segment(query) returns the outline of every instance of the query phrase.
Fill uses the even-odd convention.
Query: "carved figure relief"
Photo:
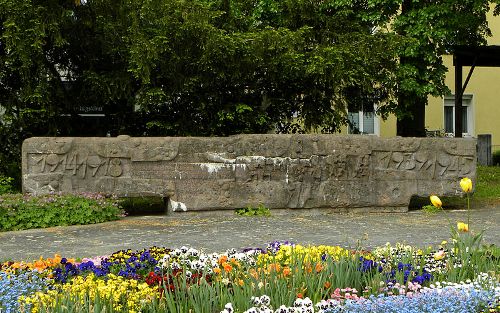
[[[131,157],[130,155],[132,161],[170,161],[176,158],[179,152],[179,140],[172,138],[168,138],[166,139],[162,139],[158,144],[153,146],[147,141],[141,139],[139,140],[135,140],[133,144],[133,148],[131,151]]]
[[[175,184],[175,200],[186,204],[186,208],[209,209],[208,205],[219,208],[224,208],[250,201],[266,204],[266,200],[275,207],[305,208],[314,207],[360,207],[399,206],[415,194],[426,195],[430,193],[453,194],[460,192],[455,181],[465,175],[474,178],[476,162],[474,141],[398,138],[391,140],[368,136],[302,135],[241,135],[225,138],[131,138],[127,136],[116,138],[31,138],[23,144],[23,187],[30,192],[47,192],[51,190],[78,191],[111,191],[122,195],[154,192],[171,196],[172,191],[161,184],[168,182]]]
[[[370,162],[370,157],[371,156],[367,155],[356,156],[356,164],[354,168],[354,177],[362,179],[363,178],[368,178],[370,175],[370,170],[369,166]]]
[[[45,140],[34,143],[34,145],[30,148],[34,151],[43,151],[47,153],[62,154],[69,152],[72,148],[73,139],[71,138],[66,138],[62,137],[64,138],[56,138],[55,140],[45,141]]]
[[[330,178],[337,179],[347,178],[347,158],[345,154],[333,154],[335,155],[330,155],[326,158],[327,168],[329,175]]]

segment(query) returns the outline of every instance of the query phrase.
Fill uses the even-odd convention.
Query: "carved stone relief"
[[[465,176],[475,179],[476,171],[475,141],[466,139],[406,138],[384,139],[370,136],[304,135],[238,135],[240,136],[206,138],[188,137],[137,138],[126,136],[114,138],[30,138],[23,143],[23,188],[29,193],[64,192],[112,192],[122,196],[147,194],[168,197],[173,201],[184,204],[188,210],[230,209],[261,204],[274,208],[378,208],[405,207],[413,195],[427,196],[431,193],[450,195],[459,193],[458,180]]]

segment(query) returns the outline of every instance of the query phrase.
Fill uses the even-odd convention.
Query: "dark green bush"
[[[0,231],[4,231],[61,226],[98,223],[113,220],[117,220],[121,216],[122,212],[117,199],[108,197],[101,194],[90,194],[68,195],[52,194],[48,195],[36,196],[17,194],[6,194],[0,196]]]
[[[493,152],[492,159],[493,165],[498,166],[500,166],[500,150],[497,150]]]
[[[8,177],[0,176],[0,195],[8,193],[10,193],[13,191],[12,184],[13,178]]]

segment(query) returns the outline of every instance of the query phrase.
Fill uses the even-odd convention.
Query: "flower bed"
[[[444,240],[438,247],[422,249],[400,244],[378,247],[372,251],[352,250],[330,246],[303,246],[285,242],[272,242],[265,249],[255,248],[207,254],[193,248],[183,247],[175,249],[153,247],[139,251],[118,251],[108,256],[79,259],[67,259],[57,255],[53,258],[37,260],[31,263],[7,262],[0,265],[0,313],[23,312],[126,312],[130,313],[147,312],[218,312],[222,313],[245,312],[307,313],[394,312],[420,313],[427,312],[500,312],[500,248],[481,245],[482,232],[475,234],[470,230],[469,194],[473,188],[470,179],[464,178],[460,184],[467,196],[467,223],[461,222],[451,228],[451,244]],[[431,196],[432,212],[442,211],[442,201],[436,196]]]
[[[223,253],[204,253],[196,249],[184,247],[173,249],[154,247],[140,251],[118,251],[108,256],[79,259],[67,259],[57,255],[53,258],[37,260],[31,263],[9,262],[2,264],[0,272],[0,312],[7,312],[264,312],[497,312],[500,308],[499,258],[494,256],[490,247],[469,251],[473,258],[481,256],[483,260],[479,263],[465,263],[459,247],[445,242],[435,249],[419,249],[401,244],[383,246],[371,251],[352,251],[340,247],[295,245],[287,242],[273,242],[264,249],[229,250]]]

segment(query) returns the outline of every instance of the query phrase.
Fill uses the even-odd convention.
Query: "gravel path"
[[[370,248],[390,242],[405,242],[412,245],[423,246],[439,244],[442,240],[449,239],[449,220],[453,222],[466,220],[466,210],[456,210],[430,216],[420,211],[411,211],[407,213],[335,213],[324,210],[282,210],[273,212],[271,217],[240,217],[231,212],[200,212],[170,213],[166,215],[128,217],[118,221],[92,225],[59,227],[0,233],[0,260],[33,260],[41,256],[49,257],[59,253],[67,257],[86,257],[109,254],[120,249],[143,249],[154,245],[169,247],[191,246],[208,252],[223,251],[229,248],[263,247],[269,242],[276,240],[286,240],[303,244],[316,244],[339,245],[345,247],[353,247],[360,245],[365,248]],[[500,206],[496,205],[472,210],[471,230],[485,229],[484,243],[500,245]]]

